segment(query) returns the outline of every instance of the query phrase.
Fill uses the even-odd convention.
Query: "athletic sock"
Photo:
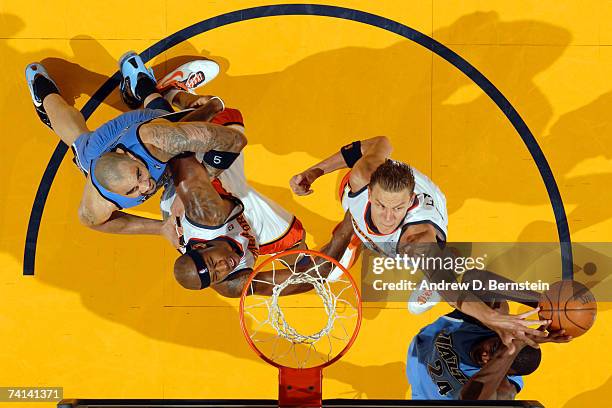
[[[156,84],[154,80],[147,76],[142,75],[138,80],[135,89],[136,97],[143,101],[150,95],[158,92],[156,88]]]
[[[42,102],[48,95],[53,94],[59,94],[59,91],[55,84],[43,75],[37,75],[33,82],[33,87],[34,93]]]
[[[154,99],[145,106],[145,108],[150,109],[157,109],[164,110],[170,113],[173,113],[174,111],[171,105],[162,97],[159,97]]]

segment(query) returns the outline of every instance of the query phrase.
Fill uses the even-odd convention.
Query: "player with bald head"
[[[153,178],[139,177],[147,168],[142,168],[143,164],[136,160],[131,155],[120,150],[121,152],[116,151],[103,154],[97,161],[95,172],[95,177],[104,188],[111,191],[118,192],[126,191],[126,196],[132,193],[136,190],[140,191],[143,195],[152,194],[155,190],[156,184]],[[136,179],[136,183],[130,179],[133,173]]]
[[[146,200],[167,182],[166,164],[172,157],[185,152],[199,152],[203,154],[203,161],[211,176],[216,176],[231,165],[246,144],[244,133],[208,121],[225,107],[218,97],[200,97],[174,88],[170,100],[185,111],[174,113],[173,108],[161,95],[152,72],[135,53],[129,52],[122,57],[119,64],[123,76],[121,97],[132,106],[144,105],[145,109],[140,109],[125,113],[106,123],[94,131],[89,131],[82,114],[62,98],[56,85],[42,65],[37,63],[28,64],[26,77],[36,111],[42,121],[57,133],[63,142],[72,147],[75,157],[74,162],[86,176],[87,180],[79,210],[79,220],[85,225],[96,230],[110,233],[163,235],[177,247],[178,241],[173,224],[125,213],[120,210],[137,206]],[[187,68],[217,66],[211,60],[200,64],[192,62],[179,67],[172,75],[183,72]],[[215,77],[216,69],[199,76],[201,85]]]

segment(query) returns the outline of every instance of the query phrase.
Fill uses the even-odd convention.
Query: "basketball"
[[[583,334],[591,328],[594,323],[597,312],[597,304],[594,296],[587,287],[580,283],[572,280],[562,280],[551,285],[549,290],[543,293],[539,305],[540,308],[539,315],[541,319],[552,320],[548,330],[553,331],[564,329],[566,335],[577,337]]]

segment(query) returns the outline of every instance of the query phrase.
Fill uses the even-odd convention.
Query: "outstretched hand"
[[[537,329],[542,332],[546,332],[546,336],[544,337],[539,336],[535,337],[530,336],[535,342],[539,344],[551,342],[556,343],[566,343],[572,340],[574,336],[566,335],[566,330],[564,329],[553,331],[548,330],[550,324],[546,325],[542,325]]]
[[[535,325],[546,325],[550,324],[551,320],[527,320],[528,317],[538,313],[540,309],[536,309],[517,315],[512,315],[504,314],[494,311],[483,323],[498,334],[502,342],[508,349],[508,354],[514,354],[517,348],[512,340],[516,339],[534,348],[539,348],[539,343],[535,340],[548,336],[544,331],[529,327]]]
[[[296,195],[300,196],[304,196],[313,193],[311,186],[314,181],[323,174],[323,170],[316,168],[312,169],[309,169],[292,177],[289,183],[292,190]]]

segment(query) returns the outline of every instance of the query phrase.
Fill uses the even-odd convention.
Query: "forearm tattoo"
[[[185,123],[151,124],[148,129],[149,133],[149,142],[161,150],[172,156],[185,152],[200,152],[204,153],[214,149],[222,151],[239,152],[244,146],[243,138],[240,132],[231,128],[203,122],[189,122]]]
[[[209,183],[202,183],[202,185],[191,187],[186,197],[181,197],[185,203],[185,210],[187,217],[196,222],[206,225],[214,226],[222,224],[226,219],[228,214],[225,214],[223,206],[223,200]]]

